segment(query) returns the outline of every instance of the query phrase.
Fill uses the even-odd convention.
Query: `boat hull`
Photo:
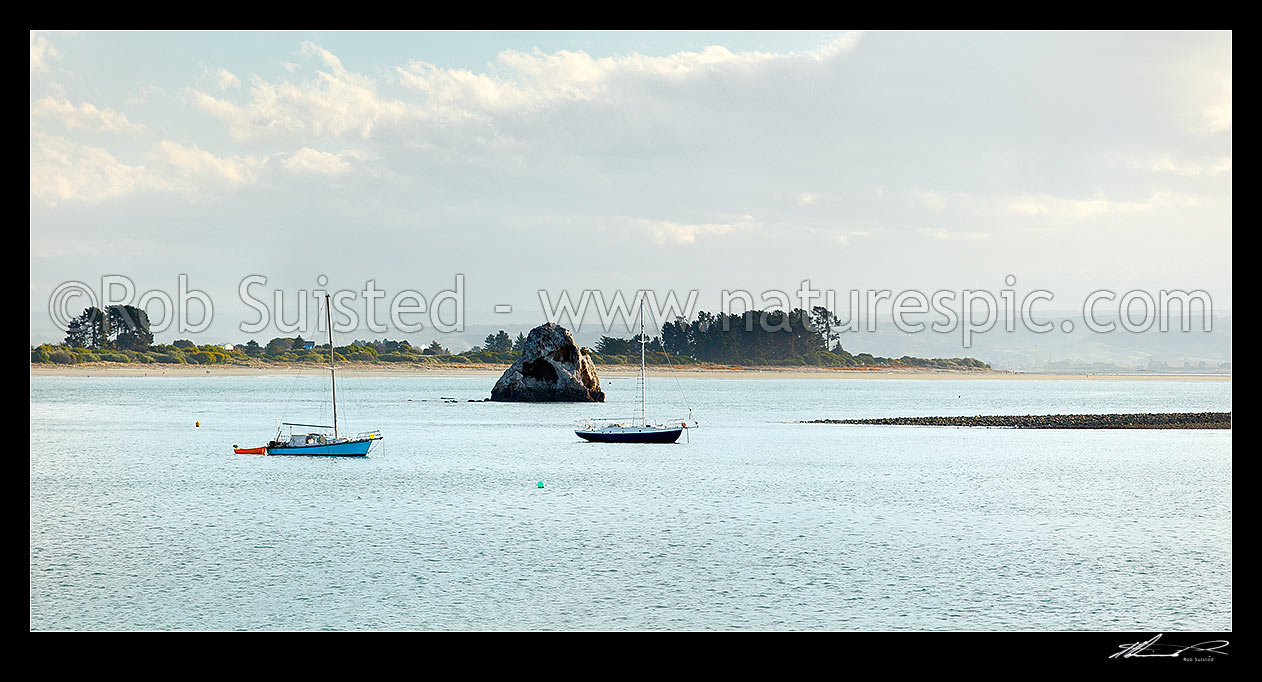
[[[357,457],[366,456],[379,438],[332,443],[290,446],[286,444],[278,446],[274,445],[266,448],[266,454],[274,456],[324,456]]]
[[[583,439],[591,442],[632,443],[676,443],[683,432],[683,428],[669,428],[663,429],[641,428],[617,431],[597,430],[575,430],[576,435]]]
[[[268,454],[267,447],[251,448],[241,448],[234,448],[234,452],[237,454],[264,455]]]

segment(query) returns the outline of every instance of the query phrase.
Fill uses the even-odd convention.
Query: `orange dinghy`
[[[268,454],[266,447],[250,448],[242,448],[234,446],[234,452],[237,454],[266,455]]]

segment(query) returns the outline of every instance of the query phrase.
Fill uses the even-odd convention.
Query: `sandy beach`
[[[1231,374],[1131,373],[1053,373],[997,371],[959,371],[912,369],[836,369],[791,367],[707,368],[676,368],[673,375],[690,377],[752,379],[766,378],[783,379],[874,379],[945,380],[1138,380],[1231,381]],[[324,373],[327,368],[317,366],[159,365],[98,363],[78,365],[31,364],[31,376],[99,377],[162,377],[284,375]],[[475,376],[499,377],[507,365],[446,365],[431,367],[412,366],[400,367],[349,364],[339,368],[340,372],[350,375],[369,376]],[[598,375],[604,377],[628,377],[638,375],[640,368],[633,366],[597,366]],[[672,372],[664,367],[649,367],[648,374],[654,377],[671,376]]]

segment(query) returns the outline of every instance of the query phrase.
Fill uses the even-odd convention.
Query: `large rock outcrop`
[[[491,400],[506,402],[604,402],[604,396],[588,349],[577,347],[570,332],[556,323],[548,323],[531,330],[526,338],[521,357],[503,374],[492,389]]]

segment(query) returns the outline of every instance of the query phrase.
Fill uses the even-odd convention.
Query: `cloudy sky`
[[[98,287],[104,275],[126,275],[140,293],[155,290],[177,299],[179,276],[215,301],[215,324],[199,338],[237,341],[239,323],[258,317],[237,295],[248,275],[267,277],[263,292],[326,289],[361,290],[369,279],[389,295],[407,288],[431,296],[463,276],[468,324],[542,322],[538,292],[699,291],[698,307],[714,310],[724,289],[797,291],[804,279],[820,290],[998,289],[1014,274],[1017,290],[1050,289],[1057,309],[1073,309],[1092,290],[1203,289],[1220,312],[1231,309],[1232,34],[1228,33],[885,33],[840,31],[775,33],[245,32],[32,32],[30,36],[30,295],[32,343],[59,339],[48,305],[58,286],[74,280]]]

